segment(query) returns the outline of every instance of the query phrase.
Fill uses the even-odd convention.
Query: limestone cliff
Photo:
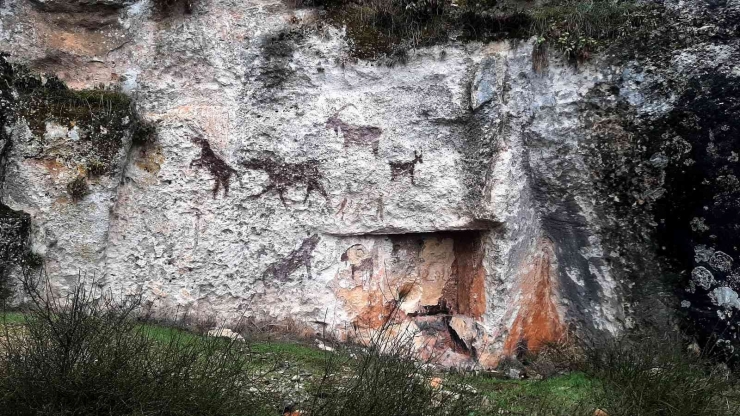
[[[618,45],[574,66],[553,52],[545,69],[533,64],[537,39],[444,43],[414,50],[405,63],[391,67],[352,58],[346,28],[324,23],[317,9],[292,7],[277,1],[202,0],[165,14],[148,0],[91,2],[5,0],[0,9],[0,47],[19,68],[4,87],[3,150],[1,237],[6,240],[5,212],[26,212],[31,219],[30,248],[45,259],[45,267],[60,291],[75,283],[81,271],[123,295],[140,293],[160,314],[184,313],[234,322],[243,316],[274,320],[289,319],[343,336],[378,327],[397,304],[403,314],[398,327],[419,333],[419,348],[449,364],[475,362],[492,367],[504,356],[566,338],[615,336],[634,326],[667,321],[680,301],[700,325],[733,324],[732,313],[740,307],[738,160],[740,130],[738,21],[740,2],[733,0],[662,5],[666,23],[635,45]],[[88,112],[65,111],[82,105]],[[676,275],[673,284],[659,277]]]

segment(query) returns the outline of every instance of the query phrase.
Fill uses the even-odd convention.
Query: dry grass
[[[318,0],[311,1],[295,0],[290,4],[296,7],[317,6],[325,8],[327,19],[334,24],[346,27],[354,56],[363,59],[373,59],[392,64],[405,62],[409,49],[447,42],[453,37],[459,40],[488,41],[506,39],[525,39],[536,35],[538,39],[533,56],[536,72],[546,70],[548,49],[559,51],[571,62],[582,62],[615,39],[629,37],[640,29],[648,28],[649,16],[647,8],[631,0],[552,0],[534,3],[524,1],[460,0],[454,2],[447,0]]]

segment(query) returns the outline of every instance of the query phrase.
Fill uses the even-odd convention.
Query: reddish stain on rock
[[[545,342],[561,340],[565,332],[564,326],[559,312],[554,300],[557,282],[552,265],[552,259],[554,255],[551,240],[542,240],[536,253],[532,256],[529,267],[520,284],[520,290],[521,296],[518,302],[518,312],[505,343],[504,348],[504,354],[515,354],[521,348],[525,348],[529,351],[537,351]]]
[[[458,231],[437,233],[391,236],[393,244],[389,252],[356,244],[347,248],[339,259],[347,264],[339,273],[337,294],[353,318],[354,328],[377,329],[390,322],[393,332],[415,327],[419,332],[416,342],[422,356],[435,357],[443,356],[458,362],[469,360],[475,353],[474,343],[479,335],[476,322],[486,312],[485,271],[482,263],[483,255],[482,233],[478,231]],[[452,320],[458,324],[454,330],[451,326]]]
[[[370,292],[365,295],[356,293],[357,287],[348,295],[351,297],[356,296],[365,297],[367,302],[352,322],[355,327],[362,328],[367,328],[378,329],[391,320],[395,322],[400,322],[405,318],[405,314],[396,308],[393,300],[389,300],[379,292]]]

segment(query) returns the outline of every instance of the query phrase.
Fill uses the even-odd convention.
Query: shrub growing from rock
[[[67,184],[67,191],[72,200],[76,202],[84,198],[89,192],[89,188],[86,180],[84,176],[79,175]]]

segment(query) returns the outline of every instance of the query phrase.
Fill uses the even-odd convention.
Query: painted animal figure
[[[345,122],[339,118],[339,114],[346,106],[327,119],[326,128],[332,128],[337,135],[341,131],[344,137],[344,148],[351,146],[349,145],[368,146],[372,148],[373,154],[377,156],[379,148],[379,139],[382,133],[380,128],[372,126],[363,126],[353,125]]]
[[[258,194],[254,197],[259,197],[273,190],[277,192],[280,199],[284,206],[286,205],[284,194],[290,187],[298,185],[306,185],[306,195],[303,201],[305,203],[308,199],[312,191],[318,191],[324,198],[329,199],[324,187],[321,182],[323,176],[319,170],[320,166],[318,161],[314,160],[308,160],[304,162],[292,163],[285,162],[283,159],[268,151],[266,155],[260,158],[252,158],[241,163],[245,168],[255,170],[263,170],[268,176],[269,184]]]
[[[304,240],[298,248],[292,251],[282,259],[274,263],[270,264],[263,274],[263,279],[266,281],[269,276],[280,282],[285,282],[289,280],[290,275],[302,266],[306,267],[307,278],[312,278],[311,265],[312,254],[321,239],[317,233]]]
[[[237,174],[237,171],[231,167],[211,149],[210,143],[205,139],[201,137],[196,137],[190,140],[201,146],[201,152],[200,157],[195,159],[190,163],[190,167],[206,168],[216,180],[212,191],[214,200],[220,188],[222,185],[224,189],[224,197],[228,196],[231,174]]]
[[[424,155],[421,153],[417,154],[414,150],[414,159],[410,161],[402,162],[389,162],[391,170],[391,180],[396,181],[399,177],[404,176],[410,176],[412,184],[415,184],[415,165],[418,163],[423,163],[422,156]]]

